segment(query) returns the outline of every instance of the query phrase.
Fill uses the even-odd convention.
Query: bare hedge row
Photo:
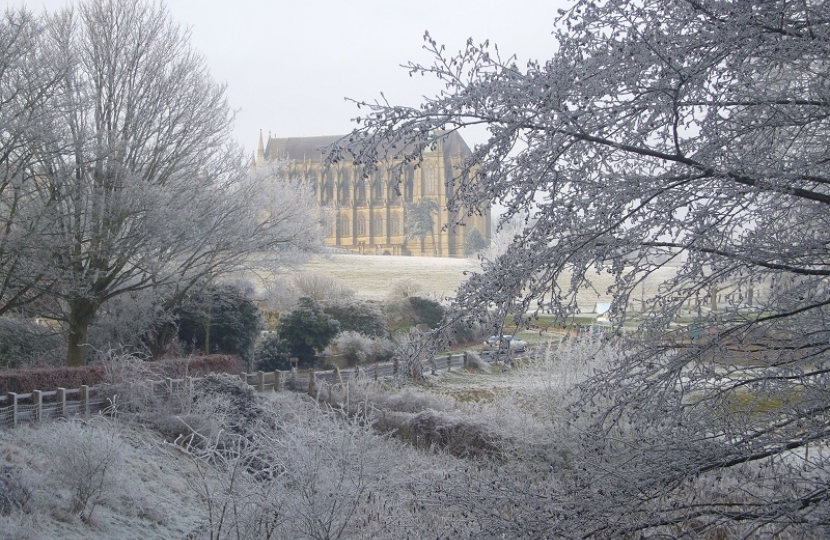
[[[37,390],[49,391],[59,388],[77,388],[83,385],[93,386],[105,382],[108,375],[106,364],[94,364],[78,367],[45,367],[21,369],[0,370],[0,395],[10,392],[27,393]],[[182,378],[188,376],[200,376],[209,373],[241,373],[245,367],[243,361],[236,355],[209,355],[206,356],[158,360],[146,363],[146,367],[160,378]]]

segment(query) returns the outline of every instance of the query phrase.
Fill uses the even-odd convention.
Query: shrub
[[[279,324],[279,335],[285,342],[291,354],[299,359],[301,367],[313,367],[316,352],[322,351],[337,334],[341,328],[338,321],[328,316],[314,300],[308,297],[304,297],[299,300],[299,306],[294,310],[281,316]]]
[[[486,373],[490,373],[490,365],[484,360],[475,352],[471,351],[466,351],[467,359],[467,368],[476,371],[480,371]]]
[[[438,327],[444,316],[444,308],[436,301],[421,297],[416,296],[412,296],[407,299],[414,313],[415,320],[415,324],[425,324],[432,328]]]
[[[372,345],[371,360],[375,362],[385,362],[389,361],[394,357],[396,349],[396,344],[388,339],[384,338],[382,339],[374,339]]]
[[[14,392],[19,393],[27,393],[33,390],[53,390],[60,387],[67,388],[77,388],[83,385],[95,385],[101,383],[105,374],[105,368],[101,365],[90,365],[77,367],[51,367],[8,370],[0,372],[0,393]]]
[[[348,365],[353,366],[365,362],[369,359],[372,352],[373,340],[368,337],[353,331],[347,331],[340,333],[334,341],[334,345],[339,353],[344,356]]]
[[[453,324],[446,334],[450,345],[454,345],[477,342],[481,341],[486,335],[489,335],[489,329],[476,322],[462,322],[460,321]]]
[[[293,285],[299,292],[302,297],[312,298],[316,302],[321,303],[325,301],[334,302],[342,302],[347,301],[354,297],[355,291],[336,278],[322,274],[310,272],[304,272],[295,276],[293,280]]]
[[[155,331],[173,322],[173,314],[164,307],[165,291],[150,289],[119,295],[105,302],[98,311],[89,329],[89,343],[92,351],[108,351],[114,348],[136,353],[149,353],[153,344]]]
[[[79,515],[83,521],[89,521],[96,506],[111,493],[118,493],[119,468],[124,458],[125,443],[119,437],[115,427],[102,417],[95,417],[94,421],[71,420],[53,423],[39,429],[44,452],[51,463],[52,474],[61,479],[63,485],[69,488],[72,494],[70,511]]]
[[[8,367],[13,368],[36,363],[56,363],[65,357],[63,338],[56,329],[38,324],[31,320],[9,316],[0,317],[0,367]]]
[[[59,388],[77,388],[83,385],[95,386],[103,383],[114,384],[112,371],[116,366],[111,362],[102,362],[95,364],[77,367],[49,367],[0,371],[0,393],[14,392],[19,393],[28,393],[34,390],[50,391]],[[203,375],[209,373],[240,373],[246,367],[239,357],[230,355],[208,355],[210,356],[169,359],[147,362],[135,358],[131,361],[141,362],[141,373],[151,373],[153,378],[160,379],[165,377],[178,378]]]
[[[290,353],[287,343],[280,337],[278,333],[274,332],[268,334],[262,338],[255,349],[255,360],[257,369],[263,371],[287,370],[290,369]]]
[[[391,297],[385,302],[383,307],[386,318],[393,330],[405,330],[413,326],[423,324],[435,329],[440,324],[444,316],[444,308],[436,301],[417,296],[409,296],[407,297]]]
[[[245,370],[246,364],[239,356],[215,354],[211,355],[161,360],[150,363],[154,371],[165,377],[180,378],[188,376],[199,376],[211,373],[226,373],[237,374]]]
[[[414,296],[421,292],[423,289],[423,285],[412,277],[402,277],[390,281],[389,286],[389,296],[394,299],[407,298]]]
[[[473,227],[465,241],[465,256],[472,256],[488,248],[486,240],[477,228]]]
[[[178,337],[185,345],[195,351],[200,350],[210,353],[238,354],[249,366],[253,364],[254,345],[264,325],[258,309],[251,299],[252,289],[241,285],[224,283],[211,286],[205,291],[190,298],[177,312],[179,323]]]
[[[324,312],[339,322],[341,332],[348,331],[357,332],[365,336],[374,337],[383,337],[388,335],[388,328],[383,314],[379,307],[374,303],[352,300],[344,302],[328,302],[323,305]]]
[[[14,512],[25,509],[31,497],[31,490],[22,478],[20,470],[10,465],[4,464],[0,464],[0,515],[6,516]]]

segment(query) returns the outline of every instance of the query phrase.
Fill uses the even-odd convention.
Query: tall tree
[[[410,65],[411,71],[438,76],[447,89],[417,109],[362,102],[371,112],[351,138],[364,144],[349,149],[362,164],[388,158],[410,164],[430,142],[425,135],[485,124],[490,134],[459,171],[449,209],[456,212],[494,200],[507,204],[505,219],[529,210],[532,218],[507,250],[461,287],[457,299],[467,312],[483,316],[489,306],[530,323],[537,304],[563,322],[578,310],[576,293],[602,271],[615,279],[605,292],[613,301],[610,316],[619,329],[632,317],[632,296],[649,276],[675,266],[645,307],[656,314],[617,362],[583,386],[576,414],[594,420],[586,427],[580,478],[573,487],[584,497],[567,526],[591,537],[675,534],[691,538],[732,527],[773,536],[789,528],[795,536],[817,534],[813,526],[827,527],[830,510],[829,476],[830,410],[828,368],[830,288],[830,175],[827,140],[830,135],[830,4],[823,2],[693,0],[585,1],[563,12],[557,24],[558,51],[552,59],[521,67],[471,40],[459,54],[449,54],[427,34],[425,46],[435,54],[434,65]],[[683,333],[666,330],[681,313],[694,321]],[[726,318],[717,297],[732,305]]]
[[[45,55],[43,49],[43,25],[35,16],[24,10],[14,11],[8,10],[0,16],[0,222],[0,315],[16,310],[39,298],[52,283],[48,265],[32,254],[32,248],[43,231],[44,221],[38,212],[32,212],[29,204],[41,156],[36,153],[31,141],[49,141],[55,116],[51,101],[60,91],[59,82],[62,72],[62,60]]]
[[[88,327],[103,303],[127,292],[163,287],[174,303],[190,288],[203,285],[216,276],[238,269],[253,252],[272,252],[315,246],[320,236],[313,212],[290,187],[278,195],[263,173],[249,174],[242,156],[230,139],[233,118],[226,100],[224,86],[212,81],[203,57],[191,48],[188,35],[172,22],[164,6],[128,0],[88,0],[76,10],[67,9],[48,18],[48,55],[68,61],[68,69],[60,78],[60,92],[53,104],[60,115],[54,138],[35,145],[43,157],[37,181],[37,195],[31,203],[51,224],[40,247],[43,259],[50,262],[59,286],[53,291],[68,329],[68,365],[84,364],[87,354]]]

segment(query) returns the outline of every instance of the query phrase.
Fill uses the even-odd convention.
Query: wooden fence
[[[30,423],[78,415],[84,417],[104,411],[112,406],[110,395],[112,388],[108,385],[84,386],[72,389],[61,388],[51,391],[34,390],[30,393],[9,393],[0,397],[0,428],[13,428],[23,423]],[[300,391],[312,393],[319,385],[340,384],[359,378],[375,380],[397,376],[399,369],[398,363],[394,361],[340,370],[313,371],[306,374],[295,371],[284,371],[245,373],[238,374],[241,380],[259,392],[276,391]],[[157,395],[187,393],[198,378],[189,377],[184,379],[167,379],[148,382],[151,392]],[[467,360],[466,354],[440,356],[422,365],[423,372],[436,373],[466,366]]]

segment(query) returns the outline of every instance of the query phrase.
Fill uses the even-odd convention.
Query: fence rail
[[[78,415],[85,416],[103,411],[112,406],[108,393],[109,385],[83,386],[71,389],[61,388],[50,391],[35,390],[29,393],[9,393],[0,397],[0,428],[13,428],[23,423],[31,423]],[[259,392],[278,391],[310,391],[317,386],[345,383],[359,378],[376,380],[394,377],[399,373],[400,366],[397,361],[341,370],[337,369],[311,372],[305,375],[296,371],[282,371],[247,373],[238,374],[241,380]],[[189,377],[182,379],[168,378],[148,383],[153,393],[174,395],[186,392],[198,378]],[[425,362],[422,366],[423,373],[435,373],[460,368],[467,364],[467,354],[448,355]]]

